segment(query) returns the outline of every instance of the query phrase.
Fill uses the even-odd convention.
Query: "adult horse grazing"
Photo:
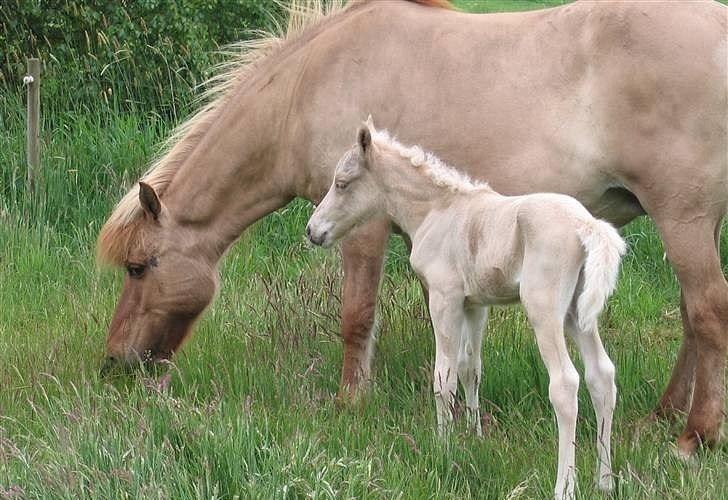
[[[434,7],[443,0],[358,1],[322,17],[293,15],[294,32],[282,39],[254,42],[255,50],[219,78],[221,94],[187,122],[173,138],[170,149],[120,202],[101,231],[98,248],[100,259],[128,269],[107,342],[107,356],[119,360],[168,357],[177,349],[215,293],[218,260],[248,225],[299,196],[318,202],[329,186],[336,158],[349,146],[348,132],[370,113],[405,142],[427,144],[435,154],[506,195],[555,191],[575,196],[596,216],[621,225],[646,212],[655,220],[680,283],[685,336],[672,377],[656,411],[661,416],[689,410],[686,429],[679,439],[680,451],[691,454],[701,442],[714,442],[719,435],[724,405],[724,376],[728,335],[728,287],[721,271],[717,243],[722,219],[728,207],[726,41],[726,6],[711,2],[580,2],[553,9],[515,14],[472,15]],[[344,351],[340,395],[355,395],[369,376],[375,303],[389,223],[376,220],[342,243],[344,274],[342,320]]]
[[[438,428],[441,435],[449,430],[458,378],[463,386],[469,425],[480,434],[478,391],[481,374],[481,342],[489,305],[521,301],[534,330],[542,358],[550,375],[549,395],[557,417],[559,436],[558,464],[555,499],[574,497],[578,375],[565,344],[564,329],[571,334],[584,360],[587,384],[596,411],[599,453],[597,483],[604,491],[613,489],[610,452],[611,428],[616,395],[614,366],[603,348],[597,329],[597,318],[615,285],[625,244],[612,226],[591,216],[575,199],[564,195],[543,193],[503,197],[485,184],[474,182],[416,146],[407,148],[369,123],[357,134],[357,144],[339,160],[331,187],[311,217],[306,229],[310,242],[327,247],[344,237],[351,229],[375,217],[388,217],[412,239],[411,264],[429,291],[429,305],[436,342],[433,387],[436,399]]]

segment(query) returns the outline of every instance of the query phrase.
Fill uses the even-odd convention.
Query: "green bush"
[[[187,102],[193,88],[204,79],[207,69],[220,59],[216,52],[220,46],[247,37],[251,29],[270,28],[271,18],[280,14],[280,6],[272,0],[123,0],[110,2],[106,0],[7,0],[0,5],[0,90],[5,92],[19,89],[27,57],[40,57],[43,62],[43,97],[47,104],[62,110],[96,108],[96,100],[109,104],[116,110],[155,108],[161,114],[176,113],[175,105]]]

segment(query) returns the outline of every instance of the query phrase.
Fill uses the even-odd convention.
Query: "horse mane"
[[[269,60],[313,28],[343,11],[376,0],[354,0],[345,5],[343,0],[291,0],[290,4],[283,6],[288,15],[285,27],[274,18],[274,32],[254,31],[256,37],[229,45],[224,51],[229,59],[215,68],[214,75],[201,85],[207,89],[201,95],[199,100],[203,103],[199,109],[173,131],[160,147],[160,151],[140,180],[150,185],[161,198],[186,157],[198,145],[221,110],[225,109],[233,94],[232,90],[247,81],[264,60]],[[121,265],[126,261],[129,252],[139,237],[143,211],[138,200],[139,187],[137,182],[118,203],[100,232],[97,244],[97,261],[102,264]],[[431,7],[452,8],[448,0],[405,0],[414,3]]]
[[[436,186],[443,187],[454,193],[468,193],[476,191],[494,191],[486,182],[476,181],[443,161],[433,153],[424,150],[419,146],[405,146],[398,141],[386,130],[370,130],[372,134],[372,140],[375,145],[398,155],[423,174]]]

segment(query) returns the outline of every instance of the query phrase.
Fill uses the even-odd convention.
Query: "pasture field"
[[[493,309],[484,343],[481,395],[485,435],[481,439],[457,429],[448,444],[436,439],[432,390],[433,338],[418,282],[409,269],[403,242],[393,237],[383,279],[379,312],[380,324],[373,387],[362,405],[340,409],[335,402],[341,359],[338,317],[341,273],[338,253],[311,248],[301,236],[312,207],[300,200],[259,222],[245,234],[223,262],[221,293],[168,371],[99,377],[105,336],[121,283],[121,273],[95,267],[94,240],[109,210],[140,173],[173,124],[152,109],[125,113],[104,104],[64,108],[56,102],[44,123],[44,187],[31,199],[23,192],[25,135],[22,94],[0,94],[0,498],[530,498],[550,498],[556,469],[556,426],[547,395],[548,382],[531,331],[519,306]],[[675,457],[673,443],[683,422],[642,424],[667,382],[681,339],[678,288],[652,223],[641,218],[622,230],[629,245],[617,291],[601,319],[602,337],[617,368],[618,399],[614,427],[615,498],[723,499],[728,491],[728,445],[723,444],[687,462]],[[591,404],[582,381],[577,439],[578,489],[581,498],[599,498],[593,487],[596,431]],[[562,3],[558,1],[462,1],[458,4],[472,10],[516,10]],[[723,262],[727,262],[728,239],[723,233]],[[179,102],[180,109],[190,109],[190,102]]]

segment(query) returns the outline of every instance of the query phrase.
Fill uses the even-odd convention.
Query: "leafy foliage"
[[[174,110],[176,100],[185,100],[218,58],[215,52],[220,46],[246,37],[252,29],[270,28],[271,19],[280,14],[280,5],[273,0],[123,0],[116,2],[101,0],[9,0],[0,4],[0,65],[0,89],[5,91],[17,88],[24,72],[26,57],[40,57],[44,64],[43,95],[45,100],[65,108],[94,107],[91,102],[101,100],[119,110],[153,106],[163,113]]]

